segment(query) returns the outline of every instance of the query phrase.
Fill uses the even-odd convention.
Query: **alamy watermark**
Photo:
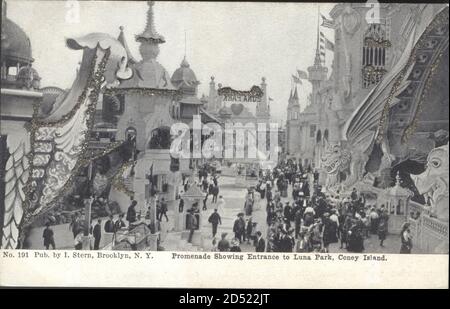
[[[202,124],[201,119],[199,115],[193,115],[192,130],[186,123],[176,123],[171,126],[171,135],[174,137],[170,147],[170,155],[175,158],[191,159],[210,158],[241,159],[252,159],[262,161],[266,161],[277,162],[279,149],[278,143],[279,123],[249,123],[245,124],[237,123],[226,123],[222,126],[217,123]]]
[[[370,8],[366,13],[365,19],[368,24],[379,24],[381,23],[380,14],[380,3],[376,0],[370,0],[366,2],[365,6],[369,8]]]

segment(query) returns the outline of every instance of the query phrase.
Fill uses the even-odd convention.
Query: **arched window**
[[[321,130],[318,130],[316,138],[316,142],[319,143],[322,139],[322,137]]]
[[[328,141],[329,136],[329,132],[327,128],[324,132],[324,134],[323,139],[327,141]]]
[[[148,149],[168,149],[170,148],[171,140],[170,128],[168,127],[161,127],[154,129],[151,133],[151,137],[148,145]]]
[[[385,66],[386,62],[386,51],[391,45],[391,44],[386,35],[386,26],[382,24],[370,24],[364,35],[363,41],[362,62],[362,79],[363,87],[366,88],[378,83],[382,78],[386,72]]]
[[[137,134],[137,130],[133,127],[128,127],[125,132],[125,136],[126,140],[131,142],[135,141]]]
[[[316,125],[312,124],[314,125],[310,125],[310,138],[314,138],[316,130]]]

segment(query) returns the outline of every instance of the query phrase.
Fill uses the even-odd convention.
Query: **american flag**
[[[333,29],[335,28],[335,24],[333,20],[328,19],[323,15],[321,14],[322,19],[322,23],[321,26]]]
[[[320,56],[322,61],[325,62],[325,41],[326,39],[323,33],[324,32],[320,32],[320,36],[319,40],[320,42],[319,46]]]

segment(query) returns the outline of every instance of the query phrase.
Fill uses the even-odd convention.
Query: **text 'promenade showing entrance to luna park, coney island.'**
[[[448,105],[448,5],[396,3],[293,3],[287,4],[188,2],[179,5],[171,2],[115,1],[113,5],[92,1],[56,1],[2,1],[0,179],[0,245],[2,249],[52,249],[116,251],[149,251],[174,251],[177,259],[187,258],[183,250],[205,258],[204,252],[215,251],[219,260],[242,256],[248,259],[276,259],[279,252],[293,252],[292,260],[382,261],[389,254],[448,254]],[[84,252],[72,256],[113,257],[127,261],[133,254],[88,254]]]

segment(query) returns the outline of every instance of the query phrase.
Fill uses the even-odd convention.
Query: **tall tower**
[[[290,97],[288,102],[287,115],[287,121],[296,120],[300,119],[299,118],[300,110],[300,105],[299,100],[297,87],[296,86],[294,91],[291,90]]]
[[[287,150],[290,155],[295,155],[297,151],[298,153],[300,140],[299,129],[299,124],[300,106],[297,87],[295,87],[294,91],[291,90],[287,111],[286,134],[286,146]]]
[[[309,76],[308,79],[312,85],[312,96],[311,98],[312,104],[316,104],[318,99],[317,92],[321,85],[321,83],[327,79],[328,68],[322,65],[322,61],[320,53],[319,44],[319,38],[320,40],[319,31],[319,21],[320,15],[318,12],[317,29],[317,35],[316,50],[314,62],[313,66],[308,67]]]
[[[159,44],[165,43],[165,39],[162,35],[158,34],[155,28],[154,21],[154,16],[153,11],[154,1],[148,1],[149,8],[147,12],[147,17],[146,26],[144,30],[141,34],[136,35],[136,41],[141,43],[139,50],[141,54],[143,59],[145,62],[155,60],[159,54]]]
[[[208,103],[207,110],[214,113],[218,111],[218,109],[216,105],[217,97],[217,93],[215,81],[215,77],[213,76],[211,76],[211,80],[209,84],[209,90]]]

